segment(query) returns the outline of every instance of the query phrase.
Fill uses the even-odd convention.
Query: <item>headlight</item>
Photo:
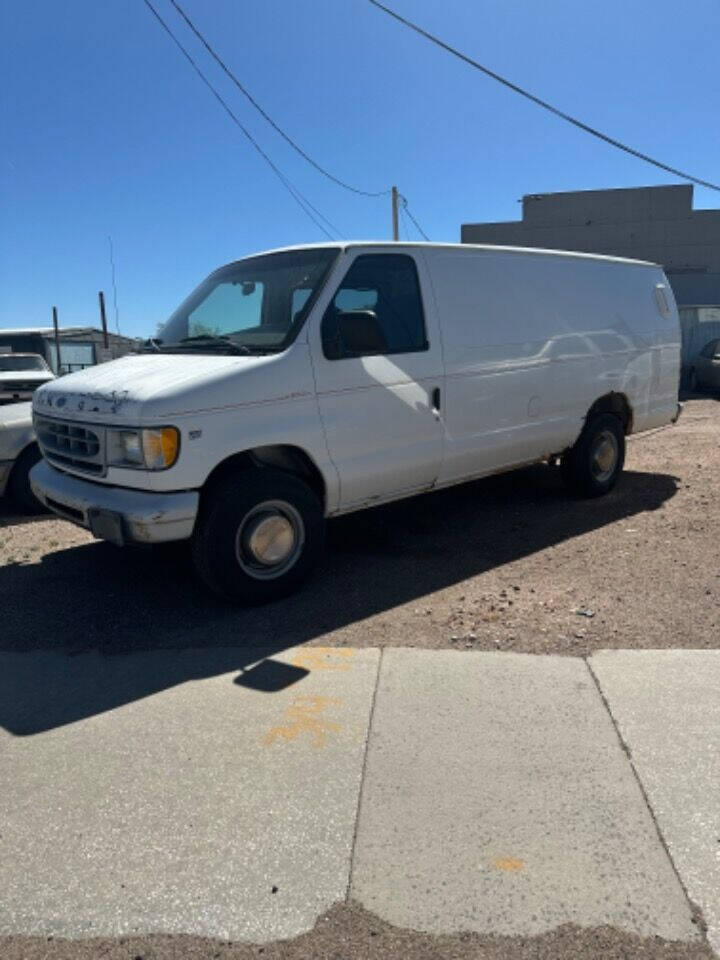
[[[144,461],[141,436],[139,431],[117,431],[117,439],[122,460],[132,464],[144,465]]]
[[[108,465],[139,469],[162,470],[169,468],[176,462],[179,453],[180,443],[179,431],[174,427],[131,430],[127,429],[108,429],[107,434],[107,455]]]

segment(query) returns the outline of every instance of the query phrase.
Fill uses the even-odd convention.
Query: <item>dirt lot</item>
[[[278,649],[303,641],[324,644],[450,646],[580,655],[604,647],[718,647],[720,636],[720,404],[711,398],[689,401],[677,426],[630,439],[625,477],[610,497],[595,501],[569,500],[554,469],[536,467],[333,521],[326,565],[302,593],[275,605],[253,610],[234,609],[215,600],[197,583],[182,551],[175,549],[117,549],[58,519],[17,517],[6,503],[0,509],[0,596],[4,597],[0,648],[7,649],[66,648],[116,653],[128,650],[213,645]]]
[[[485,937],[470,933],[436,936],[395,928],[352,902],[336,906],[318,920],[313,930],[292,940],[263,945],[240,944],[188,936],[152,936],[76,941],[35,937],[0,938],[3,960],[256,960],[416,960],[713,960],[713,953],[705,943],[683,944],[621,933],[609,927],[586,929],[565,925],[546,934],[534,937]]]

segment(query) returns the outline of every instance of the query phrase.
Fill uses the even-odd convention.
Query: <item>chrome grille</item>
[[[35,416],[35,430],[41,450],[46,459],[59,465],[98,475],[105,472],[105,431],[103,427],[81,424],[44,417]]]

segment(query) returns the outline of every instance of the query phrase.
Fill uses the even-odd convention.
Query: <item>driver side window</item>
[[[324,356],[332,360],[365,356],[419,352],[428,349],[423,308],[416,266],[412,256],[397,254],[370,254],[358,256],[351,266],[324,315],[321,328]]]

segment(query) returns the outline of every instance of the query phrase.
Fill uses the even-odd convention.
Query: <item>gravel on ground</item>
[[[118,549],[59,519],[18,517],[7,502],[0,507],[0,594],[4,599],[0,649],[94,649],[106,653],[161,648],[297,644],[448,647],[585,655],[600,648],[719,647],[720,638],[720,403],[710,398],[689,400],[677,425],[629,438],[626,471],[615,492],[599,500],[574,500],[565,495],[556,468],[536,466],[331,521],[328,552],[323,568],[299,594],[263,608],[241,609],[217,601],[197,582],[184,549],[176,547]]]
[[[354,902],[334,906],[318,920],[313,930],[295,939],[263,945],[241,944],[182,935],[169,936],[157,935],[79,941],[17,936],[0,938],[0,954],[4,960],[260,960],[398,960],[713,960],[713,955],[706,943],[679,943],[621,933],[609,927],[586,929],[565,925],[543,935],[532,937],[485,937],[474,933],[434,936],[394,927],[378,919]]]

